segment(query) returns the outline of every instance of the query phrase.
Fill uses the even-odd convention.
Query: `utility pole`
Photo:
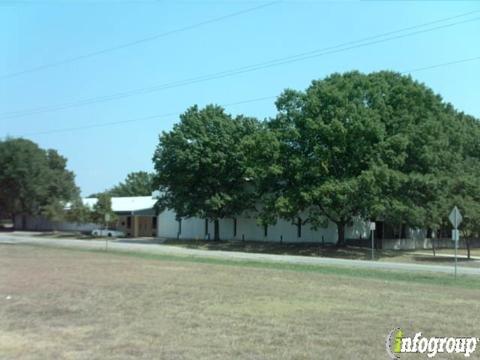
[[[456,205],[451,212],[449,216],[449,219],[452,224],[454,229],[452,231],[452,240],[454,241],[455,245],[455,268],[454,272],[455,280],[457,277],[457,254],[459,238],[460,238],[458,228],[462,221],[462,215]]]

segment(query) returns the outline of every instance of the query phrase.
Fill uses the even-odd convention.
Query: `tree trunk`
[[[406,224],[402,224],[401,227],[400,233],[401,233],[400,235],[401,239],[406,239],[407,237],[407,228]]]
[[[219,241],[220,240],[219,229],[219,221],[220,220],[216,219],[214,221],[214,239],[215,241]]]
[[[22,230],[27,230],[26,228],[27,226],[26,227],[27,218],[26,220],[26,215],[22,214],[21,217],[22,226],[21,227]]]
[[[346,224],[343,222],[340,222],[336,223],[338,230],[338,238],[336,246],[339,247],[343,247],[346,245],[345,240],[345,228]]]
[[[432,236],[431,241],[433,254],[434,258],[436,256],[435,245],[435,238],[433,237]]]
[[[433,230],[431,232],[431,236],[430,236],[432,248],[434,258],[436,256],[435,241],[436,236],[437,238],[437,232]],[[428,236],[428,232],[427,230],[427,234]]]
[[[469,261],[470,259],[470,240],[469,238],[465,238],[467,251],[467,257]]]

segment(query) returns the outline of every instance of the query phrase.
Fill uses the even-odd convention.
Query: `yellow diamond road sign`
[[[460,224],[461,224],[462,220],[462,215],[456,205],[451,212],[449,216],[449,219],[455,229],[457,229]]]

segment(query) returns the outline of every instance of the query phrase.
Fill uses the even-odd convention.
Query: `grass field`
[[[198,261],[161,256],[133,255],[9,245],[0,245],[0,359],[322,359],[386,359],[385,336],[393,327],[402,327],[407,334],[420,330],[427,336],[479,336],[480,278],[463,277],[456,283],[448,276],[426,275],[302,266],[289,266],[255,263],[234,263],[215,260]]]
[[[193,240],[166,240],[164,244],[193,249],[212,250],[233,251],[274,254],[329,257],[346,259],[371,260],[371,250],[367,248],[347,246],[347,247],[337,248],[333,246],[327,246],[323,247],[318,244],[306,243],[285,243],[281,244],[272,242],[257,242],[223,241],[217,242],[213,241]],[[375,250],[375,259],[379,261],[427,264],[448,265],[454,262],[453,253],[454,255],[454,249],[445,249],[437,250],[437,254],[448,255],[452,255],[451,259],[444,256],[433,256],[432,250],[426,249],[419,249],[414,251],[388,250]],[[480,267],[480,261],[468,260],[465,258],[459,258],[459,266]],[[471,256],[480,256],[480,249],[471,249]],[[467,255],[466,249],[458,249],[458,255],[463,256]]]

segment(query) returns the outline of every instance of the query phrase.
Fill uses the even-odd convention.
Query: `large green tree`
[[[249,142],[248,138],[255,134],[260,125],[255,119],[239,116],[234,118],[218,106],[209,105],[202,109],[193,106],[180,116],[180,122],[174,126],[173,131],[161,133],[159,144],[153,157],[156,172],[155,185],[162,194],[159,200],[159,207],[173,209],[179,218],[200,217],[214,222],[214,239],[219,240],[219,220],[225,218],[233,218],[254,205],[255,196],[250,181],[245,148]]]
[[[46,214],[54,214],[57,219],[59,207],[80,196],[74,181],[74,174],[66,168],[67,160],[55,150],[44,150],[32,141],[19,138],[10,138],[0,142],[0,211],[2,217],[9,216],[13,217],[19,214],[29,214],[33,215]]]
[[[381,145],[385,134],[385,128],[378,113],[368,105],[368,94],[369,84],[365,76],[355,72],[343,75],[334,75],[322,81],[316,81],[304,92],[287,90],[277,100],[278,116],[271,121],[271,128],[281,143],[279,164],[282,169],[278,176],[278,181],[273,182],[276,196],[268,198],[274,202],[268,207],[284,218],[294,219],[303,214],[303,222],[310,222],[314,226],[323,222],[326,217],[338,226],[339,244],[343,244],[346,225],[356,216],[366,216],[373,195],[370,190],[367,172]]]
[[[278,115],[269,123],[280,142],[279,171],[276,181],[269,181],[275,196],[268,195],[266,209],[287,218],[293,218],[302,213],[314,225],[326,217],[338,226],[338,244],[343,246],[345,239],[345,226],[357,216],[368,218],[381,218],[398,225],[424,226],[433,221],[437,223],[441,221],[438,202],[445,193],[444,185],[448,176],[455,176],[454,164],[462,163],[466,156],[465,147],[472,147],[464,138],[465,132],[478,125],[457,112],[430,89],[406,76],[391,72],[379,72],[366,75],[358,72],[351,72],[343,74],[334,74],[322,80],[314,81],[305,92],[286,90],[277,101]]]
[[[139,171],[130,173],[129,173],[124,181],[103,192],[113,197],[145,196],[149,196],[154,190],[153,182],[154,174],[144,171]],[[101,193],[93,194],[89,197],[98,197]]]

